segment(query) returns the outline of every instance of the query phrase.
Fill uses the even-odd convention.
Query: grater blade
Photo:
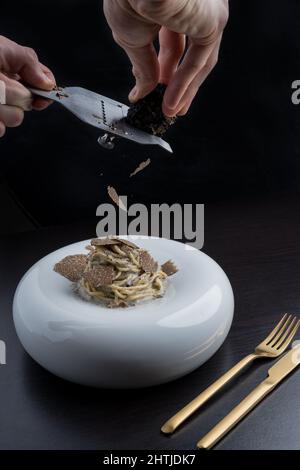
[[[170,145],[160,137],[152,135],[135,128],[127,123],[126,118],[128,111],[128,106],[106,97],[86,89],[79,87],[67,87],[63,88],[59,88],[49,92],[47,91],[30,88],[28,89],[34,94],[58,102],[76,116],[84,122],[97,128],[102,129],[106,133],[99,139],[99,143],[107,148],[113,148],[113,140],[114,136],[122,137],[140,144],[149,145],[157,145],[169,152],[173,153]]]

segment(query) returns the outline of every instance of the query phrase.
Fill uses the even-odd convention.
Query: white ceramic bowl
[[[71,283],[53,271],[53,265],[67,255],[83,253],[89,241],[79,242],[60,249],[41,259],[26,273],[20,282],[15,295],[13,307],[15,327],[21,343],[34,360],[51,372],[67,380],[86,385],[109,388],[133,388],[149,386],[171,381],[192,371],[209,359],[223,343],[231,327],[234,305],[232,289],[227,277],[219,265],[206,255],[181,243],[164,239],[127,237],[148,251],[161,263],[171,258],[179,268],[179,272],[170,278],[166,294],[163,298],[147,302],[125,309],[112,309],[80,299],[72,290]]]

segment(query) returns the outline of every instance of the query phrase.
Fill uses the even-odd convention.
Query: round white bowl
[[[134,388],[156,385],[176,379],[194,370],[210,358],[223,343],[229,331],[233,316],[234,300],[231,286],[227,277],[218,264],[205,254],[182,243],[154,237],[145,238],[129,236],[128,238],[147,250],[161,263],[171,258],[179,268],[179,272],[169,278],[169,286],[163,298],[145,302],[126,309],[109,309],[99,304],[87,302],[73,292],[71,283],[53,271],[53,265],[67,255],[84,253],[89,241],[79,242],[60,249],[41,259],[26,273],[20,282],[14,297],[13,311],[16,330],[21,343],[30,356],[46,369],[60,377],[84,385],[109,388]]]

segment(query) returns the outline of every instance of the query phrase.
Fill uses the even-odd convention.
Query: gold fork
[[[250,363],[259,358],[275,358],[282,354],[288,347],[296,333],[300,325],[300,320],[297,321],[297,317],[292,315],[285,314],[280,321],[267,337],[255,348],[254,352],[248,355],[240,361],[183,408],[172,417],[162,426],[161,431],[166,434],[172,433],[190,416],[197,410],[228,382]]]

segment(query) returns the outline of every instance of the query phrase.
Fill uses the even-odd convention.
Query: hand
[[[32,109],[41,110],[46,108],[51,103],[47,100],[39,98],[33,98],[31,93],[18,81],[21,80],[34,87],[47,90],[51,90],[55,85],[55,79],[52,73],[47,67],[40,63],[34,50],[21,46],[0,35],[0,92],[3,100],[5,97],[5,104],[0,104],[0,138],[4,135],[7,127],[17,127],[22,123],[24,116],[24,112]]]
[[[198,90],[217,62],[223,30],[227,22],[228,16],[228,0],[104,0],[104,12],[113,34],[114,39],[126,52],[133,66],[133,73],[136,79],[136,84],[129,96],[130,102],[135,102],[152,91],[159,82],[168,84],[163,103],[163,113],[168,116],[182,115],[187,112]],[[160,50],[158,57],[152,42],[159,35]],[[188,38],[188,46],[186,51],[186,42]]]

